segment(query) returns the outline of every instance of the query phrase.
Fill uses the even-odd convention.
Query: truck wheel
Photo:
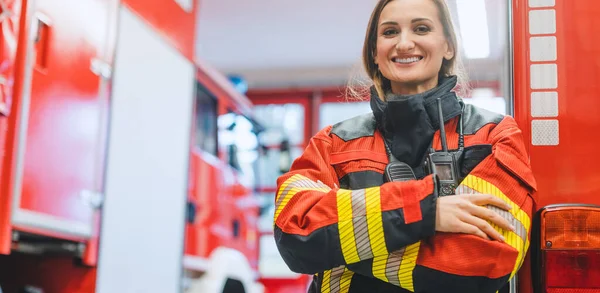
[[[245,293],[245,290],[243,284],[238,280],[228,278],[225,284],[223,289],[223,293]]]

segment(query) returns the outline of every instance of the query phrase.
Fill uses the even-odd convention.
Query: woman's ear
[[[447,47],[446,51],[444,55],[444,58],[447,60],[449,60],[453,58],[455,53],[454,47],[448,42],[445,43],[447,43]]]

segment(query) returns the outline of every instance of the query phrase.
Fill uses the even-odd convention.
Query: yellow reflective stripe
[[[352,198],[351,200],[352,192],[349,190],[340,189],[337,194],[338,223],[338,225],[340,240],[343,255],[346,263],[354,263],[360,260],[357,250],[354,234],[354,228],[352,218]]]
[[[400,266],[398,273],[398,277],[400,282],[401,287],[412,292],[414,292],[413,272],[416,265],[416,261],[418,256],[420,246],[420,242],[417,242],[406,247]]]
[[[528,236],[531,225],[531,220],[525,211],[521,210],[520,207],[509,198],[498,188],[489,182],[481,178],[472,175],[468,175],[461,184],[479,193],[492,195],[499,198],[511,206],[509,213],[522,225],[527,233],[522,238],[513,231],[505,230],[492,223],[492,226],[505,237],[507,243],[518,251],[518,256],[514,267],[510,277],[512,278],[516,273],[518,271],[524,260],[524,253],[529,246]]]
[[[280,201],[280,198],[285,190],[287,190],[289,185],[296,180],[298,180],[296,177],[300,175],[294,175],[284,182],[279,189],[276,197],[275,202]],[[282,201],[280,205],[276,206],[276,209],[274,219],[276,220],[283,209],[284,206],[289,202],[289,198],[286,196]],[[292,192],[287,192],[286,195],[288,195]]]
[[[388,255],[382,255],[380,256],[375,256],[373,259],[373,265],[372,269],[374,277],[375,277],[386,282],[390,282],[389,281],[386,275],[387,265]]]
[[[352,278],[354,274],[351,270],[350,272],[346,267],[340,281],[340,293],[348,293],[349,291],[350,286]]]
[[[366,201],[366,208],[367,220],[369,236],[372,252],[374,256],[381,255],[387,255],[388,251],[386,246],[382,221],[381,203],[380,194],[380,187],[372,188],[365,189]]]
[[[296,174],[286,180],[280,187],[277,194],[275,201],[276,205],[276,209],[274,217],[274,220],[277,220],[280,214],[287,204],[298,192],[305,191],[318,191],[326,193],[332,189],[321,183],[314,182],[314,181],[306,177],[299,174]]]
[[[323,276],[321,289],[321,293],[330,293],[330,288],[331,274],[331,270],[328,270],[323,272]]]

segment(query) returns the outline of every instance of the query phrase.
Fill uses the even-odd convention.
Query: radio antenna
[[[441,98],[437,98],[438,112],[439,116],[440,132],[441,141],[442,147],[443,152],[448,152],[445,129],[444,124],[444,119],[443,115],[441,102]]]

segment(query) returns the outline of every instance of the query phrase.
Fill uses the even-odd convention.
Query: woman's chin
[[[436,82],[435,78],[428,78],[421,76],[413,76],[415,77],[407,76],[403,76],[402,78],[398,78],[390,79],[392,87],[393,92],[399,94],[414,94],[426,91],[436,86],[437,82]]]

